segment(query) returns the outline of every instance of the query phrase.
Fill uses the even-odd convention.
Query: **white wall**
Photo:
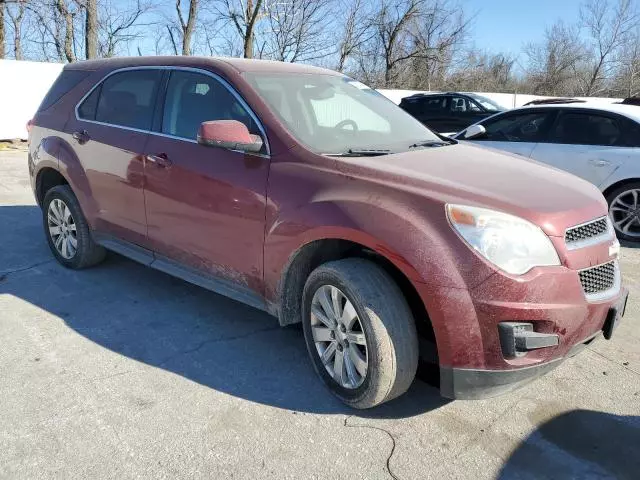
[[[15,139],[27,139],[26,123],[32,119],[48,90],[63,68],[63,64],[7,60],[0,60],[0,140]]]
[[[552,98],[549,96],[543,96],[520,94],[473,92],[487,97],[506,108],[512,108],[521,106],[530,101],[535,99]],[[436,92],[392,89],[379,89],[377,90],[398,105],[402,98],[418,93],[439,93]],[[600,97],[574,97],[592,102],[602,102],[609,103],[623,99],[616,99]]]
[[[33,116],[46,93],[63,68],[64,64],[6,60],[0,60],[0,140],[20,138],[27,139],[26,124]],[[512,108],[523,104],[537,98],[549,98],[530,95],[494,93],[481,93],[507,108]],[[431,93],[411,90],[400,90],[380,89],[379,91],[397,104],[405,97],[417,93]],[[589,98],[590,101],[596,101],[611,102],[619,99],[597,98]]]

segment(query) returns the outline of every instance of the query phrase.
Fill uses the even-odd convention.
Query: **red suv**
[[[88,61],[66,66],[35,115],[30,141],[29,166],[34,193],[42,209],[45,234],[54,256],[65,267],[79,269],[99,263],[109,250],[276,315],[281,325],[302,322],[307,348],[317,373],[338,398],[356,408],[369,408],[403,394],[413,382],[419,358],[439,364],[441,394],[451,398],[478,398],[501,393],[543,374],[599,336],[610,337],[625,308],[627,293],[621,286],[618,250],[604,199],[594,186],[569,174],[512,156],[466,145],[437,136],[380,94],[342,74],[308,66],[253,60],[169,57]]]

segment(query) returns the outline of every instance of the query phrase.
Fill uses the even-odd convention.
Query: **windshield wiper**
[[[392,150],[384,149],[350,149],[345,152],[341,153],[329,153],[325,155],[331,156],[348,157],[376,156],[381,156],[390,154]]]

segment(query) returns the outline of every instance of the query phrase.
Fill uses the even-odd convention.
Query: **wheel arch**
[[[35,185],[36,185],[35,192],[38,205],[42,206],[45,195],[53,187],[61,185],[69,185],[69,183],[65,176],[61,174],[58,170],[49,166],[47,166],[40,169],[37,174]]]
[[[396,283],[402,291],[414,318],[419,337],[427,341],[433,351],[424,354],[437,365],[437,349],[433,327],[426,306],[408,274],[384,253],[372,246],[351,240],[336,238],[322,238],[309,241],[296,250],[289,260],[283,271],[279,287],[279,307],[278,318],[283,326],[302,322],[302,296],[305,283],[311,272],[324,263],[349,258],[363,258],[371,261],[382,268]]]
[[[630,184],[636,183],[640,183],[640,178],[628,178],[626,179],[620,180],[606,187],[603,191],[603,195],[608,202],[608,197],[612,192],[621,187]]]

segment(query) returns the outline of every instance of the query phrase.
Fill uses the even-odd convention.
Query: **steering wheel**
[[[353,120],[349,119],[345,119],[345,120],[339,122],[334,128],[337,129],[343,129],[347,126],[352,126],[352,130],[356,132],[358,131],[358,127],[357,123]]]

